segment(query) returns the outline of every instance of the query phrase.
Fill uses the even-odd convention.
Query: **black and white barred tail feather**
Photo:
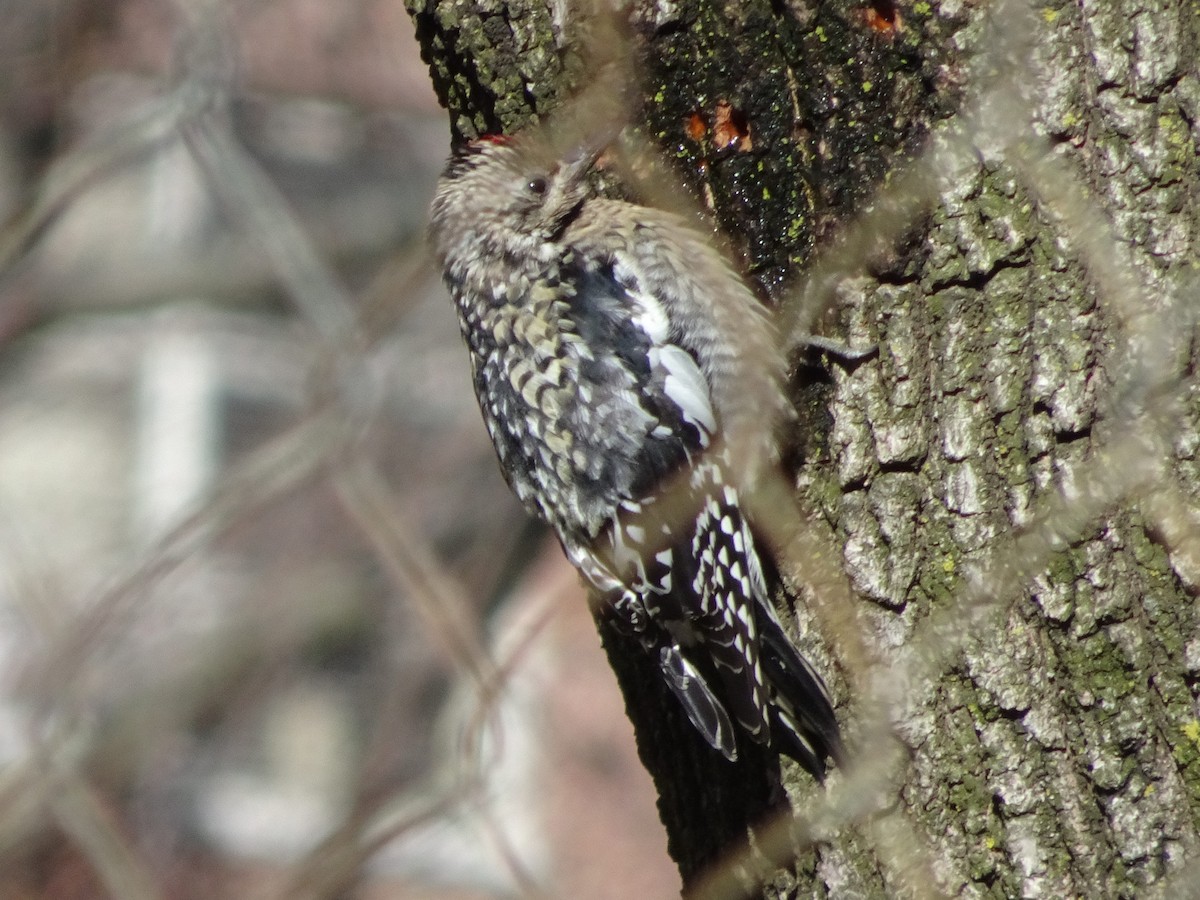
[[[821,777],[828,757],[843,758],[841,740],[830,696],[821,678],[789,640],[772,605],[755,538],[743,515],[737,488],[722,481],[721,453],[691,468],[686,485],[674,486],[674,506],[696,513],[692,519],[656,529],[674,546],[655,545],[619,578],[604,555],[607,543],[593,544],[582,571],[602,593],[607,591],[619,623],[657,657],[665,679],[701,735],[730,760],[737,758],[736,733],[759,743],[769,743]],[[631,525],[640,541],[656,532],[643,505],[638,519],[622,516],[611,540],[622,547],[628,561]]]

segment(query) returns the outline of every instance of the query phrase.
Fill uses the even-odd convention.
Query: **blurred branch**
[[[166,896],[155,884],[153,879],[94,791],[84,779],[74,772],[61,772],[54,790],[48,794],[47,801],[59,824],[86,856],[110,896],[124,900],[157,900]]]
[[[471,679],[477,690],[487,694],[498,677],[495,665],[479,640],[478,623],[459,586],[445,574],[444,568],[424,538],[413,533],[405,516],[399,512],[399,502],[375,467],[363,459],[350,459],[333,472],[334,483],[347,510],[363,532],[371,541],[394,582],[411,601],[446,649],[450,657]]]
[[[60,709],[71,695],[69,687],[84,672],[93,655],[107,645],[105,637],[115,629],[125,629],[153,587],[186,562],[204,552],[213,538],[238,520],[315,472],[346,440],[343,410],[333,406],[313,413],[288,432],[254,450],[248,458],[223,477],[210,500],[161,539],[99,596],[61,634],[48,636],[47,646],[21,676],[24,692],[38,698],[47,712]]]
[[[30,203],[0,229],[0,276],[8,274],[64,210],[83,193],[104,178],[178,138],[181,130],[187,123],[211,108],[218,98],[209,85],[186,79],[166,96],[135,112],[130,118],[107,127],[82,146],[56,161],[41,179]]]
[[[370,409],[363,401],[370,382],[364,367],[355,302],[321,257],[293,216],[279,191],[236,141],[225,116],[211,115],[184,124],[185,140],[209,175],[215,190],[248,234],[262,245],[299,312],[319,334],[331,354],[330,388],[346,410]],[[349,511],[375,546],[393,578],[415,602],[460,667],[480,686],[494,681],[495,668],[478,641],[470,607],[442,571],[442,566],[425,539],[411,532],[384,480],[368,461],[353,455],[335,461],[333,479]],[[196,41],[196,47],[211,47],[217,58],[230,41],[210,38]],[[203,72],[215,66],[208,56],[196,51],[189,57]],[[220,28],[218,18],[205,19],[208,28]]]

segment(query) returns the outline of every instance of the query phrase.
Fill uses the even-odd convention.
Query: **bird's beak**
[[[562,164],[562,173],[568,183],[575,184],[581,182],[592,170],[599,159],[611,144],[614,136],[607,133],[592,140],[587,141],[577,146],[564,157]]]

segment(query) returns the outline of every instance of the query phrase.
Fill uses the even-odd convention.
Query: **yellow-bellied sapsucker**
[[[507,481],[528,510],[555,528],[568,557],[598,594],[604,612],[652,654],[669,686],[707,742],[731,760],[738,754],[734,720],[751,740],[775,746],[821,777],[828,756],[841,754],[838,726],[824,682],[788,640],[770,602],[759,551],[738,500],[743,475],[774,452],[773,431],[784,407],[772,330],[756,297],[706,239],[677,216],[643,206],[593,196],[586,179],[599,153],[584,149],[560,156],[537,136],[485,138],[458,148],[443,174],[431,209],[431,232],[467,343],[478,401]]]

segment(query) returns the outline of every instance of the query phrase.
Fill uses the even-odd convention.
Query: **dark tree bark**
[[[870,791],[855,815],[834,816],[834,836],[780,865],[767,894],[870,896],[940,892],[1003,896],[1140,896],[1179,887],[1200,844],[1200,643],[1195,596],[1200,577],[1194,323],[1200,171],[1196,148],[1200,93],[1200,19],[1193,5],[1169,0],[1020,4],[794,2],[718,4],[686,0],[637,8],[631,31],[642,105],[632,115],[713,213],[747,273],[787,321],[879,352],[850,366],[799,348],[793,384],[800,421],[793,454],[795,497],[816,531],[831,535],[855,597],[856,636],[798,609],[804,646],[831,678],[861,759],[883,770],[845,780]],[[456,135],[515,130],[563,105],[580,75],[586,22],[524,0],[501,3],[407,0]],[[781,799],[773,760],[757,758],[729,768],[699,743],[634,649],[604,633],[686,886]],[[783,782],[803,810],[821,807],[808,777],[785,769]],[[875,659],[875,677],[856,669],[855,640]],[[870,711],[882,700],[893,723],[881,732]],[[904,753],[890,753],[878,734],[894,734]]]

